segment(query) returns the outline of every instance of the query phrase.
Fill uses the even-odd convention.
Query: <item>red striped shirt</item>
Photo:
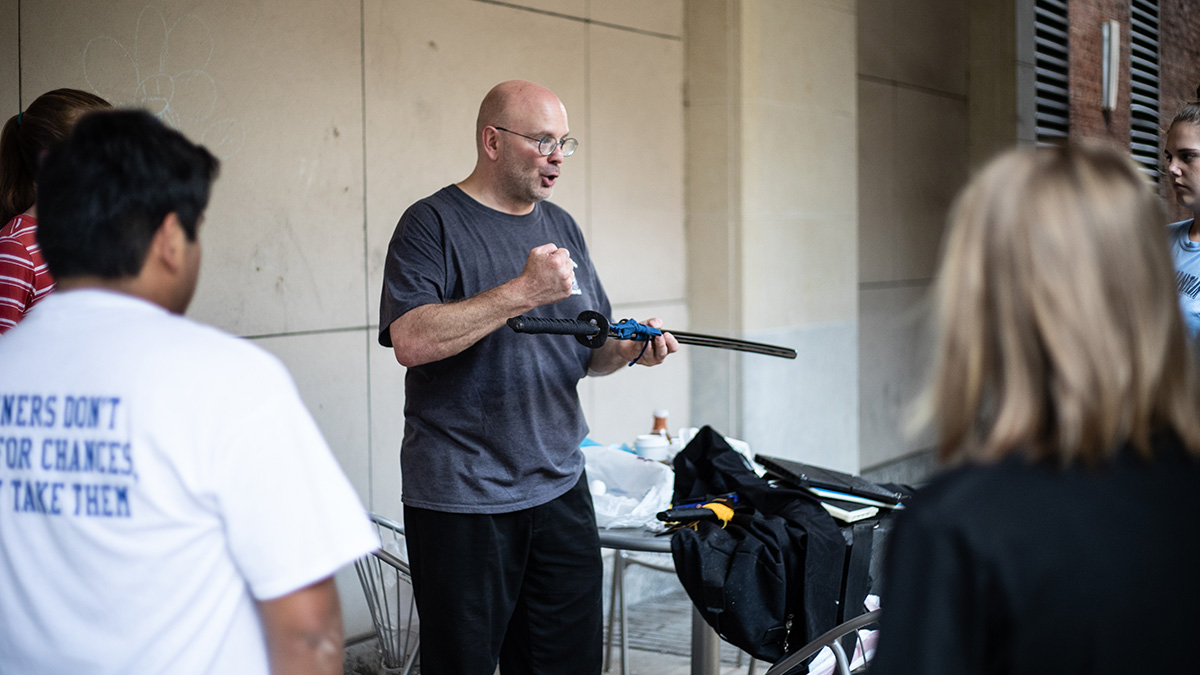
[[[54,280],[42,255],[36,239],[36,218],[22,214],[16,216],[0,229],[0,335],[10,329],[38,302],[54,289]]]

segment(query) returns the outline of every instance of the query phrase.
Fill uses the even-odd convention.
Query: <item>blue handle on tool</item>
[[[662,330],[647,325],[641,324],[634,320],[630,319],[625,319],[613,324],[609,328],[610,335],[618,339],[645,341],[649,341],[651,338],[662,335]]]

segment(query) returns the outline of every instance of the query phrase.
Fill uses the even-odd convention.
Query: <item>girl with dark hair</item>
[[[1200,210],[1200,87],[1196,93],[1197,99],[1185,105],[1175,116],[1166,132],[1164,146],[1164,171],[1179,205],[1193,214],[1191,218],[1171,224],[1168,230],[1176,272],[1179,297],[1184,319],[1192,336],[1200,334],[1200,244],[1200,230],[1197,226],[1195,216]]]
[[[4,333],[19,321],[29,309],[53,289],[54,281],[40,252],[36,237],[36,187],[35,178],[40,159],[53,143],[66,136],[74,122],[85,112],[112,107],[107,101],[91,93],[73,89],[57,89],[39,96],[23,111],[7,120],[0,135],[0,222],[6,223],[0,230],[0,333]]]

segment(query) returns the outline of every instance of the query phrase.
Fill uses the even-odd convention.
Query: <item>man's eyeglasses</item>
[[[538,142],[538,150],[541,155],[547,156],[552,155],[556,148],[560,148],[564,157],[572,155],[578,147],[578,140],[568,137],[560,140],[549,137],[536,138],[497,126],[493,126],[498,130],[502,131]]]

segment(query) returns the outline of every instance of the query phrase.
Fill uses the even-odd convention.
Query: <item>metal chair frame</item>
[[[824,647],[829,646],[833,652],[837,663],[836,672],[840,675],[850,675],[849,661],[840,641],[842,637],[878,621],[882,611],[877,609],[846,621],[813,640],[800,649],[777,662],[767,671],[766,675],[796,675],[800,673],[807,673],[807,661]]]
[[[419,635],[411,629],[417,616],[411,584],[411,575],[408,563],[386,549],[380,549],[356,561],[355,568],[365,595],[382,655],[382,673],[408,675],[412,673],[419,655]],[[385,547],[390,543],[402,544],[404,533],[403,525],[372,512],[369,517],[376,526]]]
[[[632,555],[630,551],[622,549],[614,549],[609,609],[603,671],[607,673],[611,671],[612,663],[612,651],[614,639],[614,623],[619,615],[620,657],[622,675],[629,673],[627,606],[624,583],[625,571],[631,566],[635,565],[674,575],[676,571],[673,565],[663,565]],[[747,675],[755,675],[756,661],[751,657]],[[737,666],[741,668],[744,652],[738,651]]]
[[[607,636],[604,659],[604,672],[610,672],[612,663],[612,650],[614,639],[614,623],[615,615],[619,614],[621,643],[620,650],[621,671],[622,675],[629,673],[628,662],[628,652],[627,607],[624,584],[625,571],[631,565],[638,565],[674,575],[675,571],[673,566],[660,565],[635,557],[630,556],[628,551],[621,549],[614,549],[609,614],[607,622]]]

